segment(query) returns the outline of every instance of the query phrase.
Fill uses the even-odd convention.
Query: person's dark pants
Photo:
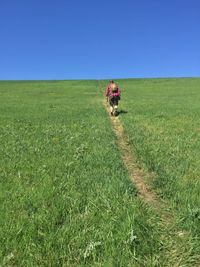
[[[117,106],[118,106],[119,96],[110,96],[109,99],[109,103],[111,107],[112,105],[112,107],[116,105]]]

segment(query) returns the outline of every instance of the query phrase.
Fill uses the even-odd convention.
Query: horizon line
[[[142,79],[181,79],[186,78],[184,79],[193,78],[200,78],[200,76],[159,76],[161,77],[157,76],[159,77],[125,77],[127,78],[122,77],[118,78],[120,77],[101,78],[88,78],[66,79],[0,79],[0,83],[2,81],[90,81],[107,80],[119,80]]]

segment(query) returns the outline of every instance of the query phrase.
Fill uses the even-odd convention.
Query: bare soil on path
[[[161,208],[161,202],[156,194],[150,188],[144,181],[143,177],[147,175],[137,166],[136,160],[129,146],[129,142],[124,133],[124,130],[122,125],[118,117],[109,116],[110,118],[111,124],[116,136],[117,140],[117,144],[120,150],[121,156],[124,164],[128,172],[130,177],[136,186],[138,190],[139,195],[144,199],[144,201],[152,205],[155,209]],[[110,113],[109,108],[106,102],[107,101],[104,101],[104,105],[108,113]]]
[[[166,234],[163,234],[163,242],[166,243],[167,250],[165,252],[168,259],[169,257],[169,262],[166,262],[164,266],[170,266],[177,267],[186,266],[200,267],[200,265],[195,263],[190,262],[190,258],[194,258],[194,262],[196,261],[195,256],[191,256],[192,252],[190,246],[190,242],[191,238],[190,233],[179,229],[176,219],[176,214],[169,207],[168,203],[163,201],[150,187],[146,181],[151,178],[152,175],[147,173],[139,168],[133,153],[130,148],[128,140],[124,132],[124,130],[119,118],[109,115],[110,119],[112,127],[117,139],[117,144],[119,148],[124,165],[131,179],[136,187],[138,191],[138,196],[142,198],[142,200],[155,210],[160,218],[161,226]],[[110,114],[109,108],[105,100],[103,103],[108,113]]]
[[[139,195],[144,199],[144,201],[149,203],[156,208],[160,208],[161,204],[159,199],[155,193],[150,189],[144,181],[144,176],[147,176],[146,175],[137,165],[136,160],[129,146],[128,140],[124,133],[124,130],[122,125],[118,117],[109,116],[110,118],[111,124],[116,136],[117,140],[117,144],[120,150],[121,156],[124,164],[128,172],[130,177],[136,186],[138,190]],[[109,115],[110,113],[108,103],[104,99],[103,104],[108,113]],[[99,87],[103,90],[99,81]]]
[[[196,257],[191,255],[192,251],[190,247],[190,242],[191,238],[190,233],[180,230],[177,224],[177,217],[174,211],[169,208],[169,203],[163,201],[149,185],[148,180],[152,180],[152,174],[146,172],[139,167],[133,152],[132,151],[128,139],[125,134],[123,127],[120,121],[119,117],[114,117],[110,115],[109,107],[105,99],[103,104],[109,115],[110,120],[113,131],[115,132],[117,145],[119,148],[123,163],[131,179],[136,187],[138,191],[138,196],[146,203],[152,208],[154,209],[160,218],[161,224],[165,233],[163,237],[164,239],[163,241],[168,243],[169,246],[166,252],[169,256],[169,261],[166,266],[192,266],[199,267],[199,264],[195,264],[196,260]],[[195,261],[191,262],[190,260],[190,256]],[[99,86],[101,89],[103,91],[101,86],[99,81]]]

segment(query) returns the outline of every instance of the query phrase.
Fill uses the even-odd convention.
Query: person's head
[[[111,81],[109,82],[113,84],[115,82],[113,80],[109,80]]]

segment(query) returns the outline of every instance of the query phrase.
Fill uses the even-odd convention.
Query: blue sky
[[[183,77],[200,76],[200,0],[194,0],[110,0],[0,0],[0,80],[33,79],[92,79],[159,77]]]

